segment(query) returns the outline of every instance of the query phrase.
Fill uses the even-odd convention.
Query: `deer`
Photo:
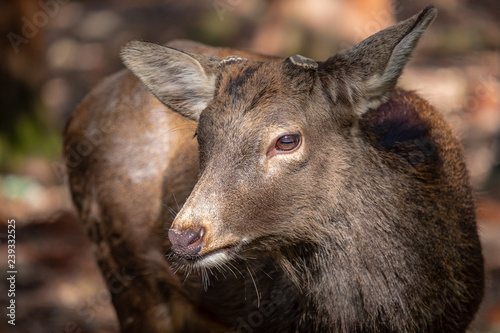
[[[465,332],[480,306],[484,288],[483,257],[476,224],[474,199],[461,144],[438,111],[416,93],[397,88],[397,81],[422,35],[438,12],[432,6],[320,62],[297,54],[286,58],[180,40],[164,45],[138,41],[129,42],[120,53],[127,68],[107,78],[86,96],[72,115],[65,130],[64,152],[72,198],[93,247],[93,252],[108,287],[122,332]]]

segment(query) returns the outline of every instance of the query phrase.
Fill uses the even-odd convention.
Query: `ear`
[[[121,56],[124,63],[162,103],[177,112],[193,120],[198,121],[199,116],[213,97],[215,86],[215,75],[220,59],[213,57],[187,53],[171,48],[151,43],[134,41],[127,44],[121,51]]]
[[[436,16],[437,12],[434,6],[429,6],[418,14],[408,19],[375,34],[349,49],[340,52],[323,63],[321,69],[334,79],[337,96],[354,103],[354,99],[361,98],[365,103],[360,113],[362,113],[371,108],[376,108],[386,101],[390,93],[394,88],[401,73],[418,41],[428,26]]]
[[[315,81],[318,67],[318,63],[311,59],[298,54],[284,59],[281,69],[282,73],[286,79],[291,93],[295,95],[299,95],[310,92]]]

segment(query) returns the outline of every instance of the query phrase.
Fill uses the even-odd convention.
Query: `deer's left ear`
[[[433,20],[437,13],[436,7],[430,6],[418,14],[410,18],[371,36],[349,49],[341,51],[321,64],[321,69],[334,79],[336,94],[344,94],[344,98],[352,102],[359,98],[363,99],[364,105],[361,112],[377,107],[383,103],[394,88],[401,73],[418,41],[428,26]]]

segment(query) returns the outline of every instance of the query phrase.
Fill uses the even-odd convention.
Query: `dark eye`
[[[291,151],[297,147],[298,147],[301,141],[301,137],[300,134],[287,134],[289,135],[285,135],[278,138],[275,145],[275,149],[278,151],[286,152]]]

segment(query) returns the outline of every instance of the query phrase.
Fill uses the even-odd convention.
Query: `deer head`
[[[169,232],[173,252],[187,263],[201,267],[214,266],[256,251],[276,254],[299,243],[318,243],[331,236],[333,227],[340,236],[343,222],[361,206],[366,198],[352,189],[353,180],[365,177],[367,172],[377,179],[377,172],[363,166],[370,159],[359,135],[358,121],[368,109],[375,109],[387,100],[419,39],[436,14],[436,8],[428,7],[419,14],[380,32],[320,63],[300,55],[262,62],[249,60],[235,56],[224,59],[184,52],[171,48],[143,42],[130,42],[121,53],[126,65],[162,103],[182,115],[198,122],[196,135],[199,145],[200,172],[198,181],[187,201],[176,217]],[[373,192],[387,190],[374,182]]]

